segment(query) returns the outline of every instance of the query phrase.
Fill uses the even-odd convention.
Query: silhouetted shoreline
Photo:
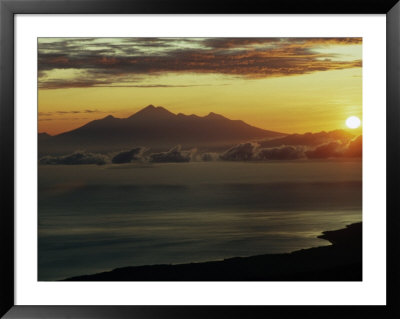
[[[171,265],[153,265],[118,268],[111,271],[90,275],[86,275],[68,278],[64,281],[362,281],[362,222],[347,225],[344,229],[323,232],[318,238],[330,241],[333,245],[305,249],[283,254],[269,254],[246,257],[236,257],[218,261]]]

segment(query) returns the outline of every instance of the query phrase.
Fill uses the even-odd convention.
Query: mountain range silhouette
[[[149,105],[127,118],[117,118],[111,115],[90,122],[76,129],[53,136],[43,133],[39,134],[39,153],[55,153],[72,151],[78,149],[106,151],[118,150],[125,147],[140,146],[146,146],[155,149],[163,149],[172,147],[179,144],[183,147],[225,147],[233,144],[255,139],[280,137],[286,135],[278,132],[261,129],[250,125],[240,120],[232,120],[212,112],[205,116],[175,114],[160,106]]]

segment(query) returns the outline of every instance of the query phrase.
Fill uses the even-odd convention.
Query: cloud
[[[163,152],[150,154],[149,159],[150,162],[159,163],[180,162],[189,162],[191,161],[196,150],[195,149],[188,151],[181,151],[181,147],[182,146],[178,145],[166,152]]]
[[[146,149],[141,147],[139,147],[133,149],[129,151],[124,151],[119,153],[112,158],[112,163],[115,164],[132,163],[130,162],[142,160],[142,155]]]
[[[203,45],[210,48],[219,49],[227,49],[245,47],[252,46],[257,45],[255,46],[270,45],[280,45],[284,46],[293,45],[304,46],[327,45],[356,45],[362,43],[362,38],[212,38],[204,40]]]
[[[206,84],[192,85],[175,85],[157,84],[149,85],[151,84],[148,85],[118,85],[100,86],[101,87],[110,87],[129,88],[179,88],[194,87],[207,86],[211,86]]]
[[[350,45],[361,44],[361,38],[212,38],[208,39],[154,38],[141,39],[135,38],[113,39],[93,39],[84,40],[78,39],[69,39],[43,43],[39,39],[39,53],[38,57],[39,75],[39,87],[48,89],[90,87],[105,87],[136,82],[149,75],[159,75],[165,73],[195,73],[218,74],[254,79],[305,74],[321,71],[338,70],[352,68],[358,68],[362,66],[361,59],[350,59],[344,56],[327,52],[319,49],[328,45]],[[50,75],[52,70],[79,70],[74,78],[62,79]],[[152,87],[151,85],[135,86],[131,87]],[[161,84],[154,87],[168,87]]]
[[[108,81],[104,80],[98,80],[92,79],[94,80],[80,81],[70,81],[66,87],[66,81],[59,79],[57,80],[41,81],[38,88],[45,89],[51,89],[74,88],[100,87],[109,88],[181,88],[192,87],[209,86],[205,84],[199,85],[168,85],[164,84],[144,85],[114,85],[115,79],[110,78]],[[129,82],[134,82],[133,79]]]
[[[272,44],[276,44],[280,42],[284,41],[284,39],[278,38],[208,38],[210,39],[205,39],[202,43],[203,46],[210,49],[224,49],[241,48],[255,45]]]
[[[358,136],[357,138],[353,140],[348,143],[332,142],[325,144],[319,146],[314,149],[305,152],[306,156],[311,159],[324,159],[328,158],[349,157],[362,157],[362,136]]]
[[[256,157],[259,160],[295,160],[305,158],[304,149],[302,148],[290,146],[282,146],[284,147],[272,148],[263,148],[258,150]]]
[[[75,110],[69,111],[71,110],[66,111],[62,111],[46,112],[38,112],[38,115],[41,116],[50,116],[56,114],[63,114],[61,115],[68,114],[80,114],[97,113],[105,113],[102,111],[100,111],[96,109],[95,110],[87,109],[85,110],[81,110],[79,111]]]
[[[220,159],[228,161],[247,161],[252,160],[254,159],[254,155],[256,151],[259,146],[259,144],[255,143],[247,142],[249,143],[243,143],[235,146],[227,150],[227,151],[220,155]]]
[[[78,114],[83,112],[80,111],[57,111],[53,113],[57,114]]]
[[[344,149],[343,145],[337,142],[332,142],[316,147],[315,149],[311,150],[305,152],[306,156],[311,159],[322,159],[336,157],[341,157],[343,154]]]
[[[255,143],[248,142],[237,145],[231,148],[222,154],[219,159],[227,161],[253,161],[276,160],[294,160],[298,159],[305,158],[304,149],[301,147],[286,146],[273,148],[261,148],[259,144]]]
[[[106,155],[86,152],[82,151],[78,151],[71,154],[66,155],[62,156],[48,156],[42,157],[39,161],[40,164],[55,165],[75,165],[92,164],[103,165],[108,163],[109,159]]]
[[[277,160],[293,160],[309,158],[310,159],[321,159],[345,157],[362,157],[362,135],[352,140],[346,132],[336,131],[328,132],[298,134],[291,135],[289,139],[280,138],[259,143],[249,142],[236,145],[221,154],[219,158],[226,161],[254,161]],[[282,144],[282,141],[291,142],[291,145]]]
[[[286,145],[303,146],[307,146],[311,147],[337,141],[341,143],[347,143],[351,141],[354,137],[354,135],[346,131],[342,130],[336,130],[334,131],[326,132],[324,131],[316,133],[294,134],[288,135],[281,138],[267,140],[265,141],[260,141],[259,144],[263,147],[274,147]]]
[[[207,153],[202,153],[199,157],[200,161],[208,162],[209,161],[215,161],[219,159],[219,155],[218,153],[206,152]]]
[[[350,157],[362,157],[362,136],[358,136],[357,138],[350,142],[347,149],[344,154],[345,156]]]

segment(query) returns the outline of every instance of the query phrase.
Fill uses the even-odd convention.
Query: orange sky
[[[341,129],[345,128],[345,119],[352,115],[362,118],[362,72],[361,63],[362,47],[360,38],[307,38],[231,39],[221,38],[135,39],[125,38],[67,39],[40,38],[39,43],[39,106],[39,132],[55,134],[76,128],[88,122],[111,114],[116,117],[126,117],[150,104],[162,106],[175,113],[205,115],[212,111],[233,119],[240,119],[252,125],[266,129],[289,133]]]

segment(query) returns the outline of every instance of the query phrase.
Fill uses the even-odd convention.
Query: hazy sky
[[[345,128],[345,119],[352,115],[362,117],[362,38],[40,38],[38,42],[39,98],[39,131],[55,134],[76,128],[90,121],[111,114],[116,117],[126,117],[150,104],[162,106],[175,113],[205,115],[212,111],[233,119],[240,119],[252,125],[266,129],[289,133],[302,133]]]

